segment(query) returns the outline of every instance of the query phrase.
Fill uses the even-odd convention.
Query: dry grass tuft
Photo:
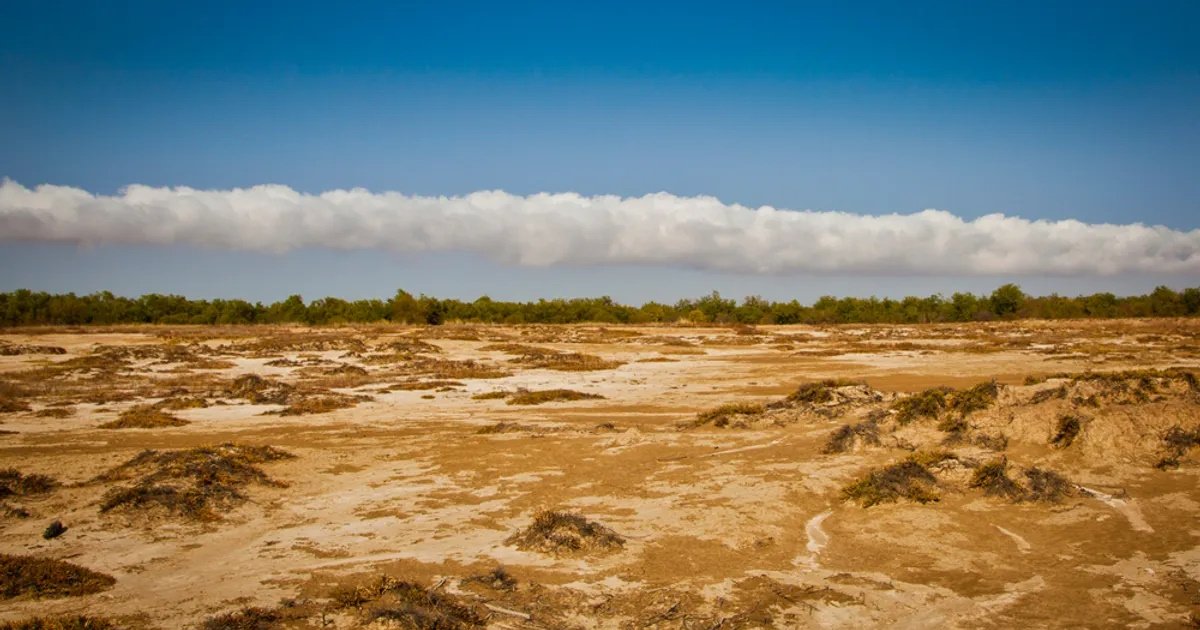
[[[246,446],[228,443],[213,447],[203,447],[173,451],[146,450],[125,463],[99,476],[95,481],[106,482],[133,480],[133,485],[113,487],[101,499],[100,512],[107,512],[118,509],[150,510],[162,509],[171,514],[199,520],[219,520],[218,510],[232,507],[247,500],[240,490],[250,484],[278,487],[285,485],[268,477],[257,464],[293,458],[290,453],[268,446]]]
[[[116,420],[100,424],[98,428],[109,429],[148,429],[183,426],[191,423],[190,422],[167,413],[152,405],[139,405],[122,412]]]
[[[994,403],[999,393],[999,386],[994,380],[977,385],[965,390],[955,391],[947,397],[947,405],[949,409],[965,415],[986,409]]]
[[[582,392],[566,389],[551,389],[549,390],[518,390],[508,399],[507,404],[512,405],[536,405],[551,402],[571,401],[593,399],[604,399],[601,395]]]
[[[482,400],[505,399],[512,395],[512,392],[498,390],[496,391],[488,392],[477,394],[472,396],[472,400]]]
[[[579,514],[546,510],[536,514],[533,523],[526,528],[515,533],[504,542],[526,551],[534,551],[556,555],[592,552],[612,552],[624,547],[624,539],[612,530]]]
[[[16,555],[0,554],[0,600],[24,596],[39,598],[55,598],[91,594],[105,590],[115,583],[115,578],[64,561]]]

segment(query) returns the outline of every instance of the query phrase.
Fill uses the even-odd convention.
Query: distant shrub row
[[[909,323],[981,321],[1000,319],[1039,319],[1197,316],[1200,312],[1200,288],[1189,288],[1178,292],[1162,285],[1147,295],[1119,297],[1107,292],[1075,297],[1054,296],[1028,297],[1016,284],[1005,284],[986,297],[958,292],[947,298],[940,295],[896,299],[823,297],[808,306],[795,301],[773,302],[751,296],[739,303],[716,292],[696,300],[684,299],[672,305],[650,302],[638,307],[619,304],[607,297],[510,302],[496,301],[485,296],[471,302],[412,295],[402,290],[386,301],[377,299],[349,301],[328,297],[306,303],[298,294],[267,305],[239,300],[192,300],[181,296],[150,294],[131,299],[103,292],[80,296],[19,290],[0,294],[0,326],[158,323],[163,324],[219,324],[298,323],[317,325],[345,323],[388,322],[438,325],[446,322],[521,323],[670,323],[681,322],[735,324]]]

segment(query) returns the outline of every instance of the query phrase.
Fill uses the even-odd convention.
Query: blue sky
[[[968,220],[996,211],[1033,219],[1075,219],[1087,223],[1149,223],[1189,232],[1200,227],[1200,6],[1197,2],[655,3],[356,3],[342,7],[315,3],[6,2],[0,33],[0,175],[26,186],[51,183],[109,195],[130,184],[221,189],[276,183],[309,193],[356,187],[418,195],[457,195],[495,188],[522,196],[543,191],[636,196],[665,190],[679,196],[712,195],[727,203],[876,214],[942,209]],[[1197,285],[1195,274],[969,276],[945,274],[743,274],[667,265],[567,265],[535,269],[501,265],[477,256],[298,249],[282,254],[228,251],[191,245],[103,244],[83,248],[61,243],[2,241],[0,289],[160,291],[269,300],[291,293],[386,297],[400,284],[437,295],[529,298],[604,294],[627,300],[672,299],[716,288],[727,294],[810,299],[822,293],[887,295],[986,289],[1011,279],[1048,291],[1141,291],[1158,284]],[[225,269],[233,260],[254,271],[231,278]]]

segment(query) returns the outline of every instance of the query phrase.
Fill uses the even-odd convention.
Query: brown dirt
[[[12,404],[0,413],[3,467],[57,480],[46,492],[8,496],[28,517],[0,516],[0,554],[62,560],[116,579],[104,592],[5,600],[0,623],[88,614],[127,628],[194,627],[208,619],[251,620],[263,627],[350,627],[437,618],[448,627],[572,628],[819,627],[1185,627],[1200,610],[1200,458],[1200,393],[1185,374],[1200,371],[1200,359],[1175,351],[1200,339],[1200,322],[1189,319],[908,326],[757,327],[748,335],[727,328],[574,326],[399,328],[121,328],[0,334],[0,345],[61,347],[65,353],[0,355],[0,387]],[[206,491],[207,480],[249,479],[197,520],[178,510],[100,510],[109,488],[140,483],[139,474],[193,493]],[[599,553],[553,553],[520,542],[537,515],[549,510],[579,516],[622,539]],[[941,386],[961,392],[995,381],[995,397],[947,394],[947,405],[901,426],[893,409],[910,394]],[[874,481],[904,485],[912,472],[922,491],[863,506],[844,494],[856,482],[908,460],[916,464]],[[142,431],[105,431],[100,425],[155,404],[189,424]],[[296,456],[231,468],[208,457],[228,444],[282,449]],[[544,348],[543,356],[595,356],[581,372],[535,361],[512,363],[496,343]],[[584,391],[602,397],[523,407],[483,393],[550,390]],[[146,451],[194,454],[110,483],[104,475]],[[698,413],[737,408],[726,423],[695,423]],[[826,448],[841,427],[861,427],[841,448]],[[56,518],[69,527],[62,536],[44,541],[42,530]],[[1078,419],[1070,440],[1058,439],[1064,416]]]

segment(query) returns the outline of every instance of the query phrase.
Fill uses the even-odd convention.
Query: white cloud
[[[725,204],[712,197],[682,197],[661,193],[631,198],[564,193],[517,196],[500,191],[484,191],[456,197],[425,197],[352,189],[310,195],[276,184],[229,190],[129,186],[116,196],[94,195],[78,188],[45,185],[30,189],[10,180],[0,184],[0,241],[63,241],[90,244],[185,244],[207,247],[280,252],[303,247],[352,249],[377,248],[400,252],[469,251],[506,263],[531,266],[609,264],[669,265],[745,273],[854,272],[944,275],[1033,274],[1200,273],[1200,230],[1178,231],[1161,226],[1089,224],[1078,221],[1035,221],[995,214],[968,221],[941,210],[875,216],[833,212],[799,211]]]

